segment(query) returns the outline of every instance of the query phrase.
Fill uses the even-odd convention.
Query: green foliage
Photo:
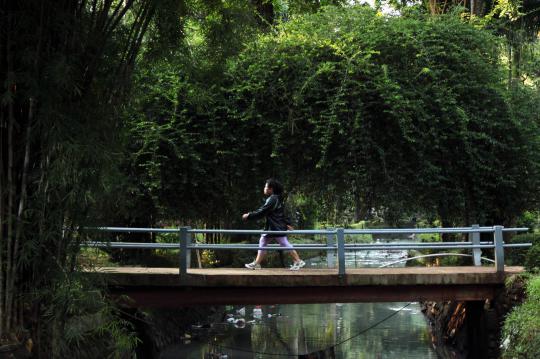
[[[111,261],[109,254],[105,251],[101,249],[97,248],[86,248],[81,249],[77,257],[77,262],[80,266],[88,268],[101,267],[110,267],[118,265]]]
[[[110,303],[89,289],[94,287],[76,277],[76,258],[82,236],[74,229],[99,223],[138,226],[192,224],[210,227],[241,227],[240,214],[256,206],[265,177],[276,176],[286,184],[291,208],[300,212],[304,228],[323,222],[346,225],[374,216],[398,223],[406,210],[442,220],[440,224],[508,223],[538,201],[539,175],[538,44],[522,45],[538,31],[534,13],[522,16],[509,36],[510,92],[500,60],[500,40],[451,15],[430,18],[417,8],[404,11],[402,17],[386,17],[366,7],[350,7],[342,0],[315,1],[182,1],[167,0],[97,1],[93,7],[85,1],[62,2],[44,1],[40,7],[29,1],[5,2],[0,9],[0,59],[1,212],[0,285],[0,335],[26,325],[43,334],[35,339],[40,354],[80,358],[84,347],[94,350],[89,356],[130,351],[134,344],[131,329],[121,321]],[[19,322],[20,309],[50,318]],[[527,266],[537,266],[536,248],[526,259]],[[209,264],[218,260],[209,251],[202,259]],[[131,71],[137,69],[136,83],[131,87]],[[508,2],[511,13],[516,15],[517,3]],[[115,164],[119,163],[124,176],[118,175]],[[22,303],[20,293],[30,293]],[[342,7],[320,7],[331,3]]]
[[[245,153],[237,146],[238,138],[235,126],[227,116],[229,110],[223,90],[223,72],[227,59],[237,54],[246,43],[266,28],[254,3],[233,0],[222,2],[205,2],[191,1],[186,3],[183,31],[185,36],[181,49],[166,58],[156,59],[154,55],[156,51],[150,46],[145,53],[137,74],[135,90],[130,110],[126,111],[128,131],[126,138],[126,155],[125,172],[135,197],[129,202],[143,204],[128,208],[127,215],[131,218],[175,219],[182,218],[184,222],[213,227],[224,227],[239,226],[240,215],[257,204],[265,176],[270,176],[269,171],[258,166],[252,169],[247,166],[250,153]],[[249,173],[259,173],[256,177]]]
[[[534,271],[538,271],[540,268],[540,242],[536,240],[536,243],[531,247],[527,253],[525,260],[525,267],[529,270]]]
[[[43,319],[50,325],[46,327],[52,329],[53,333],[40,333],[50,339],[48,343],[52,357],[65,358],[71,357],[82,358],[93,358],[100,357],[121,358],[130,357],[133,353],[138,340],[135,335],[133,325],[127,321],[121,318],[121,313],[117,310],[117,306],[102,294],[103,289],[96,286],[95,282],[88,281],[88,277],[72,273],[69,277],[55,278],[52,286],[37,293],[38,297],[45,303],[44,308]]]
[[[310,229],[315,228],[318,215],[317,211],[318,209],[318,203],[314,197],[303,193],[296,193],[292,192],[287,196],[286,205],[286,214],[291,218],[293,225],[296,229]]]
[[[238,120],[236,127],[241,138],[238,146],[247,150],[250,146],[242,141],[242,136],[259,145],[254,155],[278,168],[282,176],[302,185],[307,192],[321,199],[322,211],[336,223],[346,207],[386,208],[386,217],[408,208],[437,213],[444,223],[502,223],[516,216],[527,204],[514,199],[527,197],[537,171],[523,147],[527,145],[527,124],[513,116],[503,79],[504,75],[499,62],[497,39],[487,32],[476,29],[452,16],[384,18],[365,6],[344,9],[328,8],[317,14],[296,19],[283,25],[277,36],[265,36],[249,46],[231,65],[228,75],[232,84],[228,95],[235,101],[229,106]],[[301,158],[289,154],[302,152]]]
[[[4,338],[23,328],[32,332],[37,357],[98,357],[119,350],[128,350],[134,345],[108,302],[91,291],[92,285],[77,278],[76,258],[82,236],[77,229],[110,219],[109,214],[118,208],[118,172],[116,167],[121,149],[120,133],[122,126],[119,120],[129,86],[130,75],[144,35],[153,17],[157,5],[172,6],[172,2],[156,0],[114,1],[80,1],[60,2],[44,0],[38,7],[33,1],[3,2],[0,6],[0,34],[0,46],[2,53],[0,60],[0,119],[0,158],[0,238],[0,337]],[[103,354],[96,351],[105,347]],[[105,328],[99,334],[96,328]]]
[[[431,234],[423,233],[421,234],[417,234],[416,237],[417,238],[421,241],[419,242],[440,242],[442,241],[441,236],[440,234]]]
[[[540,267],[540,263],[538,261],[538,254],[540,247],[540,234],[536,233],[527,233],[525,234],[521,234],[511,237],[510,243],[514,244],[523,243],[531,243],[534,245],[530,248],[512,248],[505,252],[506,260],[508,264],[513,265],[526,266],[527,268]]]
[[[497,15],[497,16],[505,18],[505,17],[513,21],[517,20],[517,19],[524,14],[520,11],[523,1],[521,0],[497,0],[491,12],[488,16],[489,17]]]
[[[128,150],[131,154],[127,165],[134,181],[140,199],[147,198],[153,205],[146,208],[146,213],[155,207],[154,218],[182,218],[193,223],[207,223],[211,226],[226,227],[239,220],[242,210],[248,210],[250,205],[243,204],[243,209],[238,208],[246,199],[239,199],[239,194],[246,188],[254,188],[254,178],[241,179],[243,172],[243,154],[235,148],[236,135],[223,114],[223,99],[218,86],[205,86],[206,79],[179,78],[176,68],[179,64],[162,61],[139,73],[138,80],[141,84],[135,97],[129,121]],[[252,205],[256,202],[252,196]]]
[[[163,60],[150,59],[140,67],[129,120],[127,175],[137,202],[144,204],[129,211],[134,218],[181,218],[186,222],[215,227],[241,226],[238,215],[256,206],[262,181],[271,175],[284,181],[292,214],[298,212],[303,226],[322,222],[345,226],[377,215],[396,226],[407,213],[426,213],[432,221],[439,217],[443,225],[507,223],[535,202],[540,166],[535,154],[539,147],[535,98],[529,89],[518,86],[508,93],[500,60],[500,41],[489,33],[478,29],[452,15],[433,18],[411,10],[403,17],[385,17],[366,7],[326,7],[309,16],[296,16],[276,28],[276,32],[255,37],[256,22],[249,20],[249,8],[231,1],[228,5],[193,5],[186,12],[185,51]],[[202,20],[189,14],[201,11],[208,15]],[[228,36],[229,32],[241,32],[238,42]],[[226,49],[212,44],[218,40],[228,44]]]
[[[531,358],[536,358],[540,356],[540,324],[538,320],[538,313],[540,313],[540,277],[537,276],[530,279],[527,285],[527,299],[523,304],[513,309],[506,319],[504,323],[502,335],[503,358],[521,358],[526,359]]]
[[[530,231],[533,231],[538,228],[540,229],[540,210],[535,210],[537,211],[524,211],[521,215],[517,220],[516,226],[518,227],[522,227],[529,228]]]
[[[202,250],[200,254],[201,262],[201,264],[203,268],[211,267],[215,266],[219,264],[219,260],[216,258],[216,254],[214,251],[208,250]]]

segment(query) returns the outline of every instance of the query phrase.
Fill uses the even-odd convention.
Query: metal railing
[[[150,228],[100,227],[86,229],[103,232],[128,233],[178,233],[178,243],[103,242],[97,241],[88,241],[80,244],[86,247],[130,248],[167,249],[179,249],[179,275],[185,275],[190,265],[192,250],[206,249],[217,250],[291,250],[290,248],[272,245],[263,248],[256,244],[197,244],[192,241],[192,235],[197,234],[257,235],[265,234],[298,235],[326,235],[326,244],[298,244],[293,247],[297,250],[325,250],[327,254],[328,265],[333,267],[333,254],[337,253],[338,275],[345,275],[345,252],[363,250],[386,250],[463,249],[472,250],[474,265],[481,266],[481,249],[494,249],[494,261],[497,272],[504,272],[504,248],[531,247],[532,243],[506,244],[503,240],[503,232],[524,232],[529,228],[506,228],[502,226],[484,227],[474,225],[470,227],[444,228],[417,228],[395,229],[346,229],[342,228],[319,230],[268,231],[256,230],[195,229],[188,227],[182,227],[174,229]],[[345,236],[389,234],[468,234],[469,241],[457,242],[422,242],[400,243],[345,243]],[[480,241],[480,233],[493,233],[493,241]]]

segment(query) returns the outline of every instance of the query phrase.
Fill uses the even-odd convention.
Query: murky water
[[[176,358],[197,359],[204,358],[207,353],[220,353],[229,359],[252,358],[298,357],[298,355],[314,354],[326,352],[325,358],[402,358],[436,358],[436,354],[432,351],[425,321],[417,303],[356,303],[354,304],[304,304],[300,305],[252,306],[230,308],[229,313],[235,315],[228,318],[229,322],[215,324],[211,331],[215,332],[207,342],[188,342],[170,347],[161,353],[160,358]],[[244,316],[237,313],[243,308],[245,312]]]
[[[226,307],[226,315],[221,323],[214,323],[211,328],[193,328],[193,337],[185,338],[184,342],[167,348],[160,353],[161,359],[176,358],[196,359],[211,358],[234,359],[255,358],[259,359],[280,358],[333,358],[340,359],[397,358],[402,359],[437,358],[431,347],[427,324],[418,303],[348,303]],[[377,267],[406,257],[406,251],[367,251],[350,252],[346,254],[346,267]],[[307,264],[312,267],[326,267],[326,258],[315,258]],[[199,335],[203,340],[196,340]]]

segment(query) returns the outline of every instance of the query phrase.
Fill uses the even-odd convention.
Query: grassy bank
[[[540,358],[540,274],[531,274],[527,281],[526,297],[524,302],[512,310],[505,320],[502,333],[502,358],[508,359],[512,358]]]

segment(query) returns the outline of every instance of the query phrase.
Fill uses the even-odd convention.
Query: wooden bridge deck
[[[493,267],[423,267],[347,269],[345,276],[339,276],[336,269],[304,269],[295,272],[284,268],[267,268],[260,270],[251,270],[240,268],[190,269],[187,275],[180,277],[177,268],[106,267],[98,268],[94,272],[104,277],[113,292],[127,294],[135,300],[137,306],[162,306],[166,307],[183,305],[309,303],[341,302],[400,301],[441,300],[482,300],[492,298],[503,285],[506,277],[523,271],[523,267],[506,267],[504,272],[497,273]]]
[[[189,269],[186,277],[180,279],[178,268],[111,267],[97,268],[97,272],[101,273],[113,283],[123,286],[156,286],[179,287],[189,286],[200,287],[254,287],[335,286],[374,285],[378,286],[393,285],[427,285],[502,284],[506,276],[522,272],[523,267],[505,267],[505,272],[497,273],[493,267],[474,267],[413,267],[391,268],[370,268],[348,269],[345,275],[340,279],[336,269],[308,269],[304,268],[299,271],[291,271],[286,268],[267,268],[260,270],[250,270],[242,268]]]

